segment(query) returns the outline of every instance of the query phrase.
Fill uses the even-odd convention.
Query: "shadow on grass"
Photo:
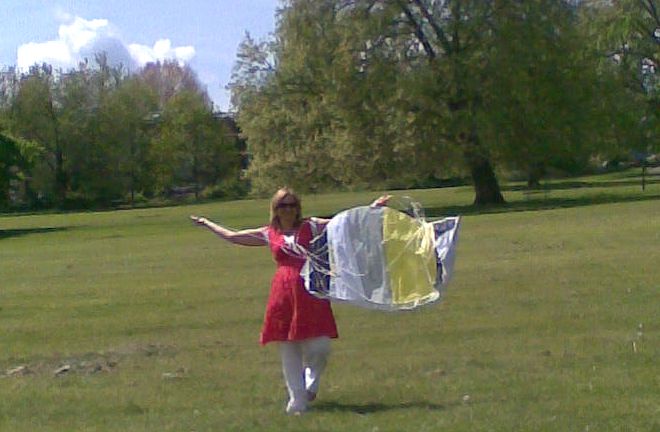
[[[37,228],[15,229],[0,229],[0,240],[1,240],[13,237],[17,237],[32,234],[38,234],[65,231],[69,229],[68,227],[41,227]]]
[[[541,197],[507,203],[502,205],[482,206],[467,205],[461,206],[429,207],[425,209],[426,216],[430,218],[439,217],[450,215],[473,215],[503,213],[526,211],[538,211],[562,208],[570,208],[587,206],[601,204],[636,202],[660,200],[660,194],[655,194],[629,196],[602,194],[584,197],[570,198]]]
[[[641,187],[641,181],[638,176],[634,176],[636,180],[614,180],[598,182],[582,181],[568,181],[545,184],[537,188],[530,189],[525,185],[519,185],[503,186],[501,190],[506,191],[538,192],[537,193],[549,192],[555,190],[564,190],[586,188],[607,188],[614,187],[637,186]],[[647,178],[645,182],[647,186],[653,184],[660,184],[660,175],[648,175],[653,178]]]
[[[359,414],[367,414],[394,410],[405,409],[443,410],[447,408],[444,405],[432,403],[424,401],[420,401],[416,402],[405,402],[392,404],[378,403],[352,404],[347,404],[335,402],[324,402],[316,404],[313,408],[315,411],[338,412],[351,412]]]

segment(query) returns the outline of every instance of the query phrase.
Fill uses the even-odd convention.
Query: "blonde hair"
[[[294,227],[298,227],[302,222],[301,200],[300,199],[293,190],[287,187],[283,187],[276,191],[271,200],[270,209],[270,226],[279,230],[281,226],[277,213],[277,207],[283,199],[289,196],[295,199],[296,203],[296,218],[294,222]]]

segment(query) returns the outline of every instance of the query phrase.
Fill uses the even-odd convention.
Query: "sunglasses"
[[[298,204],[296,203],[278,203],[276,207],[277,209],[286,208],[297,208]]]

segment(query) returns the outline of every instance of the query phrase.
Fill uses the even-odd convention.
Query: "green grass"
[[[188,213],[203,214],[234,228],[265,224],[268,202],[261,200],[109,212],[8,216],[0,217],[0,431],[227,431],[231,430],[424,431],[660,431],[660,185],[654,176],[644,193],[631,171],[546,184],[546,192],[526,197],[515,183],[504,190],[509,206],[473,209],[471,188],[398,192],[422,201],[430,216],[455,213],[465,214],[455,278],[443,302],[409,313],[379,313],[342,305],[335,307],[341,338],[333,344],[334,352],[313,412],[295,419],[284,415],[285,394],[276,347],[259,347],[258,336],[274,264],[266,248],[235,248],[187,222]],[[304,196],[306,214],[327,215],[351,206],[370,202],[378,192]],[[28,373],[1,374],[17,366],[27,366]],[[56,377],[54,371],[65,364],[72,370]]]

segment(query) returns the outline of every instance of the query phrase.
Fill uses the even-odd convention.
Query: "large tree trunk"
[[[505,203],[498,181],[487,153],[482,148],[474,118],[476,118],[476,108],[479,103],[479,97],[474,95],[470,101],[464,96],[464,92],[460,90],[459,97],[449,102],[449,108],[452,113],[456,114],[463,110],[469,110],[471,121],[468,132],[460,132],[456,138],[458,143],[462,148],[465,161],[470,170],[475,192],[475,198],[473,204],[477,206]],[[460,79],[457,77],[456,82]]]
[[[501,204],[505,202],[492,166],[488,158],[474,150],[466,150],[464,154],[466,161],[470,170],[474,185],[475,197],[473,204],[478,206],[492,204]]]

